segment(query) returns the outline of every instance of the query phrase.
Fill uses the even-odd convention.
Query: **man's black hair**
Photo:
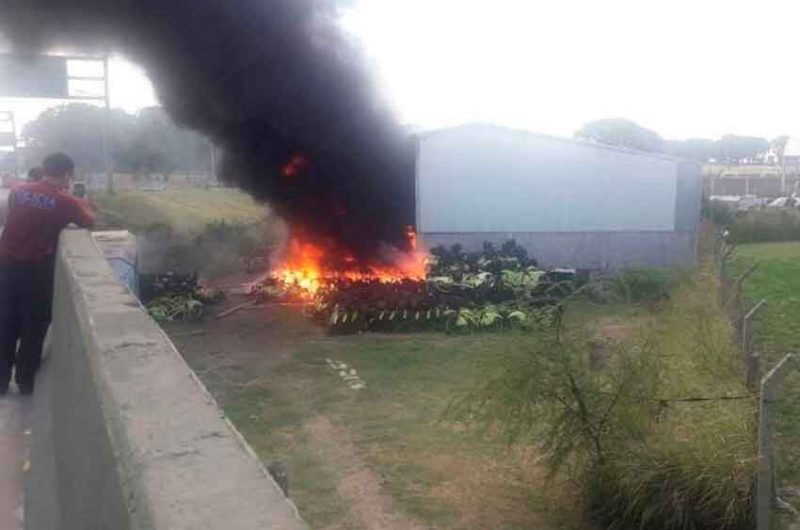
[[[73,196],[80,198],[85,198],[87,193],[86,187],[84,183],[80,182],[74,184],[72,192]]]
[[[47,156],[43,161],[42,168],[44,176],[53,177],[61,177],[65,175],[70,174],[74,171],[74,162],[69,156],[63,153],[55,153]]]
[[[35,182],[41,180],[42,176],[42,169],[39,167],[33,167],[28,173],[28,180],[32,182]]]

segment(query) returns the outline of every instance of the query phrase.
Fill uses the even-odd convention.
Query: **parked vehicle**
[[[794,196],[789,196],[785,197],[780,197],[775,199],[768,203],[767,208],[796,208],[800,207],[800,199]]]
[[[767,199],[761,198],[754,195],[747,195],[743,196],[733,195],[727,196],[713,196],[709,197],[710,201],[728,206],[730,208],[741,212],[745,212],[765,207]]]

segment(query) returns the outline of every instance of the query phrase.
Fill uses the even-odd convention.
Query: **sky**
[[[800,134],[800,69],[797,65],[797,22],[800,18],[800,3],[774,0],[359,0],[344,21],[361,39],[377,67],[386,94],[404,121],[436,126],[475,120],[492,122],[558,135],[571,135],[585,122],[601,118],[628,118],[669,138],[716,137],[729,133],[771,137],[782,134]]]
[[[628,118],[671,139],[702,137],[715,138],[725,134],[747,134],[770,138],[782,134],[800,135],[800,75],[795,50],[796,21],[800,19],[800,4],[777,0],[349,0],[341,23],[362,44],[378,77],[382,93],[402,121],[429,129],[472,121],[488,122],[569,137],[586,122],[602,118]],[[116,56],[110,67],[112,105],[132,111],[158,102],[142,70]],[[0,99],[0,111],[15,108],[21,122],[32,118],[48,103],[25,103]]]

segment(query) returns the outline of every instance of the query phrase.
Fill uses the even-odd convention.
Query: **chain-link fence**
[[[792,467],[794,448],[788,441],[794,437],[798,401],[791,390],[796,387],[796,381],[786,381],[796,373],[797,364],[794,354],[782,353],[762,356],[754,324],[755,317],[770,303],[766,298],[754,300],[748,299],[743,293],[746,282],[757,269],[757,264],[745,270],[737,270],[732,266],[737,247],[728,240],[726,230],[714,226],[711,230],[714,243],[713,251],[719,273],[719,302],[731,321],[734,330],[737,354],[742,356],[747,386],[757,400],[756,421],[757,431],[754,435],[757,470],[755,494],[755,506],[758,530],[765,530],[781,527],[780,522],[787,513],[791,520],[800,515],[781,495],[794,490],[789,483],[794,473]]]

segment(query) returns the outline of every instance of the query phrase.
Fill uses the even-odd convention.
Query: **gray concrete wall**
[[[696,234],[691,232],[602,232],[570,233],[553,232],[549,233],[518,233],[422,234],[422,241],[429,246],[461,244],[467,251],[481,250],[484,240],[499,245],[512,238],[527,249],[530,256],[536,258],[543,267],[569,267],[602,271],[616,271],[626,267],[637,266],[668,267],[690,267],[696,264]]]
[[[701,210],[703,191],[703,182],[699,164],[689,161],[682,161],[678,163],[676,178],[676,194],[674,231],[684,233],[698,233],[701,220]]]
[[[56,276],[53,324],[47,354],[34,397],[34,419],[31,446],[31,471],[26,481],[26,528],[30,530],[151,529],[187,530],[302,529],[306,527],[246,443],[224,417],[219,408],[158,326],[149,318],[134,297],[113,278],[111,270],[85,231],[65,231],[61,240]]]

